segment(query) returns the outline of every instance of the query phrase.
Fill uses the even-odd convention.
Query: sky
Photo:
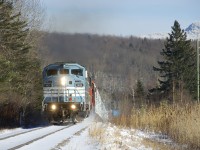
[[[155,33],[167,33],[171,32],[171,27],[176,19],[180,24],[182,29],[187,28],[191,23],[200,21],[200,0],[42,0],[42,3],[45,8],[46,12],[46,16],[47,20],[46,27],[48,31],[52,31],[70,33],[86,33],[106,35],[128,36],[132,35],[134,36]]]

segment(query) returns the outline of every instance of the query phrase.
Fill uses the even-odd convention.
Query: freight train
[[[94,93],[94,83],[88,75],[87,70],[82,66],[76,63],[57,62],[59,63],[50,64],[43,69],[43,94],[44,98],[42,102],[42,108],[43,112],[50,123],[55,123],[53,122],[61,123],[65,121],[70,119],[74,124],[77,122],[77,116],[87,117],[95,104]]]

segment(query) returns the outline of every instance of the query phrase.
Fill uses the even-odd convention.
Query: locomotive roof
[[[55,63],[47,65],[45,68],[47,68],[51,66],[56,66],[54,67],[63,66],[65,65],[66,66],[77,66],[81,68],[86,68],[77,63],[61,62],[55,62]]]

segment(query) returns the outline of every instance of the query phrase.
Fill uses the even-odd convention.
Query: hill
[[[142,79],[146,86],[151,86],[155,80],[153,81],[156,77],[155,73],[152,70],[152,66],[156,64],[156,62],[160,56],[159,53],[164,46],[164,41],[161,40],[145,39],[134,37],[126,37],[106,36],[102,36],[86,34],[75,34],[53,33],[45,33],[43,41],[41,45],[40,53],[43,60],[44,60],[43,64],[46,65],[50,63],[60,61],[77,62],[87,67],[88,70],[95,73],[100,72],[107,75],[116,76],[122,78],[124,82],[128,83],[130,78],[134,82],[138,79]]]

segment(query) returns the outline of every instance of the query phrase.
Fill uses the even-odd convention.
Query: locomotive
[[[42,109],[45,115],[50,123],[58,122],[61,123],[70,118],[74,124],[77,122],[77,116],[87,117],[90,111],[94,106],[94,87],[93,83],[91,79],[88,75],[87,70],[82,66],[76,63],[58,62],[57,63],[51,64],[47,66],[43,69],[43,94],[44,98],[42,102]]]

